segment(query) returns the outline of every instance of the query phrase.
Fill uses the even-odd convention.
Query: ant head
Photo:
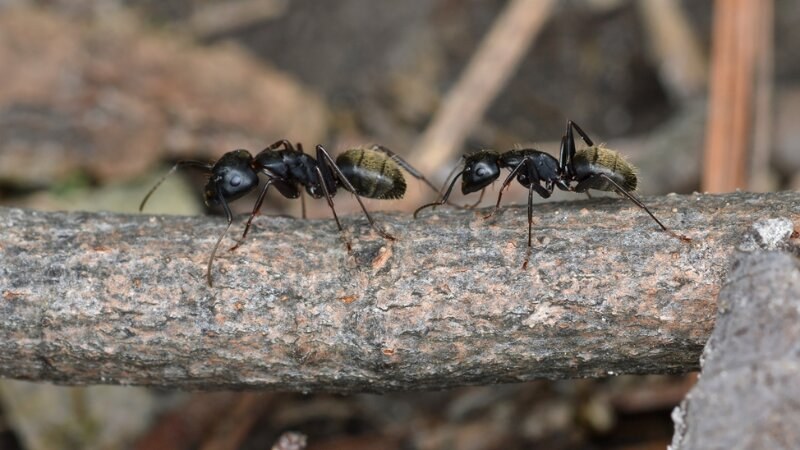
[[[496,180],[500,176],[499,153],[491,150],[481,150],[481,151],[465,156],[465,167],[462,176],[462,193],[467,194],[481,190]]]
[[[210,204],[219,202],[218,193],[227,201],[235,200],[243,196],[256,187],[259,183],[257,172],[252,169],[253,156],[247,151],[239,149],[226,153],[213,166],[211,176],[204,190],[204,197],[206,204]]]

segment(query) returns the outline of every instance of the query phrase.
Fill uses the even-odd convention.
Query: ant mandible
[[[457,173],[439,201],[423,205],[414,212],[414,219],[424,209],[441,205],[447,202],[458,177],[462,178],[461,192],[466,195],[484,189],[499,178],[502,167],[510,170],[500,189],[495,207],[483,218],[488,219],[498,211],[503,192],[515,178],[522,185],[528,188],[528,229],[527,252],[522,268],[527,268],[532,241],[532,209],[534,192],[544,198],[549,198],[556,186],[562,190],[588,194],[589,189],[618,192],[647,212],[662,230],[687,243],[690,238],[672,232],[632,193],[637,186],[636,168],[615,151],[593,143],[586,133],[573,121],[568,120],[566,130],[561,141],[560,156],[558,160],[550,154],[531,148],[510,150],[502,153],[490,150],[483,150],[464,156],[464,169]],[[573,129],[577,132],[589,147],[576,151]]]
[[[351,149],[338,156],[336,162],[322,145],[316,145],[316,158],[304,153],[301,144],[297,144],[297,149],[287,140],[283,139],[276,142],[260,152],[253,157],[249,151],[240,149],[227,152],[213,165],[195,161],[180,161],[149,191],[140,204],[141,212],[149,198],[167,177],[181,167],[192,167],[211,174],[204,190],[204,200],[207,205],[218,204],[222,206],[227,219],[227,226],[216,241],[207,264],[206,277],[209,286],[213,286],[211,271],[214,258],[221,242],[232,224],[233,216],[228,203],[238,199],[257,188],[259,184],[259,173],[266,175],[267,180],[260,192],[240,240],[231,250],[235,249],[244,241],[253,220],[260,210],[269,187],[274,186],[284,197],[292,199],[300,196],[301,185],[312,198],[326,198],[340,233],[344,231],[334,207],[333,199],[339,186],[354,194],[371,227],[386,240],[396,239],[378,226],[365,207],[360,198],[389,199],[402,198],[406,189],[405,180],[399,167],[424,182],[434,191],[439,192],[423,175],[400,157],[385,147],[376,145]],[[351,245],[345,236],[347,248],[351,251]]]

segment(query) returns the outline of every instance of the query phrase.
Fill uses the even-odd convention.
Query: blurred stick
[[[215,425],[212,434],[204,439],[199,450],[236,450],[242,448],[244,443],[255,424],[268,409],[274,395],[270,393],[246,392],[238,395],[237,404],[223,416],[217,416],[219,422]]]
[[[712,50],[709,113],[702,183],[702,189],[707,192],[727,192],[747,187],[747,165],[749,161],[748,149],[751,144],[753,93],[758,31],[760,27],[761,0],[716,0],[714,4],[714,20],[712,34]]]
[[[468,135],[481,120],[486,110],[516,69],[520,61],[549,17],[555,3],[553,0],[511,0],[496,20],[476,51],[459,79],[447,94],[441,106],[410,155],[413,164],[423,173],[433,173],[443,167],[448,167],[456,161],[463,143]]]
[[[232,2],[217,2],[198,4],[196,9],[188,19],[185,26],[195,35],[200,38],[207,38],[211,36],[227,33],[267,20],[279,17],[285,13],[288,7],[288,0],[241,0]]]
[[[774,62],[774,0],[762,0],[755,12],[759,21],[759,26],[756,44],[758,48],[757,52],[756,73],[753,149],[751,163],[750,189],[764,192],[776,189],[769,180],[773,130],[775,126],[773,122]]]
[[[754,218],[788,218],[769,229],[772,237],[756,236],[755,242],[791,239],[793,220],[800,223],[800,192],[648,197],[642,199],[668,226],[695,239],[688,245],[661,231],[641,210],[625,200],[605,199],[536,205],[535,240],[528,270],[522,270],[527,230],[526,207],[503,208],[492,221],[481,220],[482,211],[442,210],[415,220],[407,215],[374,214],[375,219],[398,240],[386,241],[371,230],[362,216],[343,217],[343,223],[354,236],[352,253],[348,253],[333,222],[258,216],[246,243],[235,252],[221,251],[214,266],[215,288],[208,288],[203,277],[209,251],[226,222],[221,218],[42,212],[0,209],[0,377],[74,384],[136,384],[189,389],[264,388],[298,391],[379,392],[414,389],[440,389],[463,385],[629,373],[671,373],[693,370],[712,325],[716,297],[735,249],[754,232]],[[241,231],[243,216],[234,227]]]
[[[195,393],[183,403],[160,418],[148,433],[140,438],[138,442],[132,447],[136,450],[187,450],[197,448],[197,444],[202,441],[203,437],[218,423],[222,414],[232,409],[241,395],[233,392],[215,392],[213,393]]]
[[[658,64],[661,77],[674,97],[684,101],[689,100],[701,92],[706,83],[707,75],[706,61],[690,22],[680,2],[672,0],[643,0],[636,2],[644,22],[644,29],[649,34],[650,46],[654,54],[654,62]]]

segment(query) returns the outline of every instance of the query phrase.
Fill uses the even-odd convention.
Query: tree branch
[[[689,245],[662,232],[645,213],[622,199],[600,199],[536,205],[533,252],[528,270],[522,270],[528,224],[524,207],[505,207],[492,221],[481,220],[482,212],[441,209],[415,221],[408,215],[376,214],[377,221],[399,239],[387,242],[370,230],[362,216],[343,218],[354,244],[349,256],[333,221],[258,217],[245,244],[235,252],[221,251],[214,266],[215,288],[205,286],[204,262],[225,221],[217,218],[75,213],[48,213],[0,208],[0,376],[72,384],[115,383],[198,389],[255,387],[306,391],[319,390],[353,392],[448,388],[461,385],[627,373],[672,373],[697,369],[700,352],[712,329],[716,297],[736,246],[776,240],[752,227],[754,220],[783,217],[790,230],[800,219],[800,193],[645,197],[644,202],[671,228],[694,239]],[[783,229],[777,241],[791,241]],[[240,231],[244,217],[231,229]]]

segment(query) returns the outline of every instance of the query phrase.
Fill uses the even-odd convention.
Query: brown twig
[[[355,245],[349,256],[333,222],[258,216],[246,243],[235,252],[221,252],[215,265],[216,288],[209,289],[204,281],[205,258],[225,223],[222,219],[78,213],[46,213],[0,208],[0,376],[72,384],[99,383],[136,384],[193,389],[238,388],[355,392],[445,388],[462,385],[627,373],[673,373],[695,369],[700,350],[712,328],[715,299],[732,254],[757,218],[781,217],[800,222],[800,193],[644,197],[644,202],[672,229],[694,239],[690,245],[661,232],[648,216],[625,200],[605,199],[536,205],[535,238],[529,268],[523,271],[527,225],[526,208],[504,208],[491,222],[479,219],[486,211],[439,210],[414,221],[409,215],[374,215],[398,240],[386,241],[375,234],[360,215],[343,219]]]
[[[752,13],[757,14],[758,26],[756,38],[757,56],[755,78],[753,140],[753,146],[749,184],[750,190],[763,191],[769,191],[774,189],[769,180],[770,170],[771,152],[775,125],[773,121],[773,93],[775,88],[774,73],[774,0],[764,0],[758,3],[758,8]]]
[[[442,167],[448,166],[458,158],[461,145],[483,116],[486,110],[505,84],[549,17],[554,5],[553,0],[511,0],[493,24],[456,83],[447,94],[441,106],[410,155],[410,159],[415,166],[424,173],[432,173]]]
[[[699,44],[697,37],[692,29],[690,20],[680,2],[675,2],[671,0],[649,0],[636,3],[644,22],[644,29],[648,34],[655,61],[658,65],[660,73],[665,85],[674,96],[681,100],[687,101],[698,95],[705,86],[707,75],[707,63]]]
[[[248,435],[258,420],[268,409],[274,394],[264,393],[247,392],[238,395],[235,406],[222,417],[210,435],[202,443],[200,450],[236,450],[241,448]]]
[[[761,5],[758,0],[717,0],[714,4],[714,21],[712,35],[713,42],[711,68],[709,113],[702,185],[705,192],[728,192],[747,186],[747,165],[749,161],[748,150],[751,144],[753,95],[758,30],[760,26],[759,11]]]

